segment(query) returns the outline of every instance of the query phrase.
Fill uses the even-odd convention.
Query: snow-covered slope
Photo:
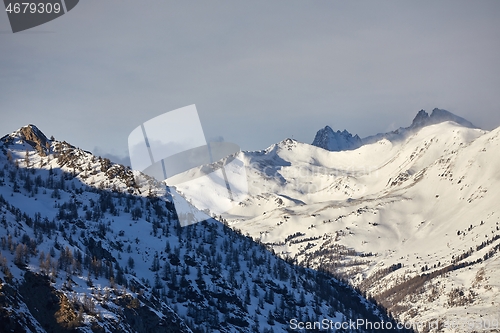
[[[383,305],[403,322],[430,323],[439,320],[444,331],[462,332],[475,330],[459,325],[497,320],[500,300],[500,279],[498,275],[500,239],[500,208],[498,201],[500,182],[500,128],[489,132],[451,121],[431,123],[447,113],[435,110],[430,117],[420,113],[421,121],[394,141],[384,138],[351,151],[332,152],[288,139],[263,151],[246,153],[247,174],[249,178],[249,197],[225,215],[230,224],[266,244],[284,257],[290,257],[302,265],[325,270],[346,279]],[[193,195],[193,202],[204,199]]]
[[[388,321],[387,316],[348,286],[326,274],[292,264],[275,256],[261,244],[213,219],[181,228],[165,187],[149,177],[103,159],[63,142],[46,138],[35,126],[30,125],[0,139],[0,331],[33,332],[287,332],[293,318],[297,322],[331,320],[331,325],[359,319],[373,322]]]

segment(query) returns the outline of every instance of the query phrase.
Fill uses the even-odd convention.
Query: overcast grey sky
[[[126,155],[128,134],[139,124],[162,113],[196,103],[207,138],[221,136],[247,150],[259,150],[288,137],[310,143],[318,129],[328,125],[335,129],[346,129],[362,137],[408,125],[420,108],[430,112],[434,107],[446,109],[488,130],[500,126],[500,1],[349,1],[303,0],[227,1],[81,0],[77,7],[60,18],[25,32],[11,34],[6,13],[0,13],[0,136],[29,123],[34,123],[47,134],[100,154]]]

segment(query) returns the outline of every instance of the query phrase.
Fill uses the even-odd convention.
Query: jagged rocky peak
[[[42,156],[46,156],[50,149],[51,141],[45,135],[42,131],[38,129],[35,125],[30,124],[23,127],[11,134],[6,136],[1,139],[7,146],[13,143],[19,139],[20,143],[24,142],[30,145],[34,149]]]
[[[463,126],[471,128],[477,128],[473,124],[465,119],[454,114],[446,110],[442,109],[435,108],[430,115],[426,111],[422,110],[419,111],[414,119],[410,128],[419,128],[447,121],[452,121]]]
[[[419,111],[416,116],[413,120],[411,127],[414,128],[426,126],[425,125],[429,118],[429,114],[423,109]]]
[[[335,132],[330,126],[324,126],[326,127],[318,131],[312,144],[313,145],[330,151],[334,151],[353,150],[358,148],[362,145],[362,141],[358,135],[353,135],[344,129],[342,132],[339,130]]]

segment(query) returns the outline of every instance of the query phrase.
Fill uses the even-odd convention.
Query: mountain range
[[[319,147],[329,151],[336,151],[353,150],[358,148],[365,144],[376,142],[384,138],[393,139],[401,139],[422,128],[431,125],[437,124],[448,121],[454,122],[462,126],[470,128],[478,128],[465,119],[454,114],[446,110],[435,108],[430,115],[424,110],[420,110],[417,114],[409,127],[399,129],[395,131],[387,133],[381,133],[361,139],[358,135],[353,135],[346,130],[334,132],[329,125],[318,131],[312,143],[313,146]]]
[[[47,137],[33,124],[0,138],[0,332],[274,332],[303,331],[316,321],[331,330],[356,331],[346,325],[357,321],[396,324],[381,306],[365,298],[349,284],[326,273],[295,264],[289,259],[282,259],[262,243],[236,229],[231,229],[221,216],[218,220],[210,218],[193,225],[181,227],[171,197],[173,190],[167,191],[165,185],[148,176],[82,150],[66,142]],[[374,328],[359,326],[360,331],[376,332]]]
[[[500,207],[498,203],[500,176],[500,127],[489,132],[477,128],[467,121],[447,111],[434,109],[430,116],[424,111],[419,112],[409,127],[363,139],[359,148],[349,147],[351,135],[323,129],[319,131],[314,142],[327,144],[319,147],[287,139],[264,150],[244,153],[249,185],[248,197],[224,215],[231,227],[240,229],[297,265],[327,272],[356,288],[367,298],[376,301],[400,322],[422,324],[416,330],[420,332],[429,331],[428,323],[438,322],[442,332],[467,332],[480,331],[485,327],[498,332],[500,294],[499,261],[500,237]],[[179,190],[196,205],[203,205],[204,198],[196,194],[196,189],[179,186]],[[336,141],[341,136],[344,141],[335,147],[345,147],[344,151],[329,151],[332,132]]]
[[[279,332],[319,330],[361,332],[385,331],[448,332],[499,331],[500,282],[498,253],[500,249],[500,213],[498,204],[500,128],[488,132],[447,111],[434,109],[430,116],[422,109],[409,127],[364,138],[326,128],[318,132],[313,145],[286,139],[264,150],[240,153],[248,184],[248,195],[227,212],[186,227],[180,226],[171,195],[181,195],[210,216],[209,206],[224,193],[212,192],[207,182],[202,189],[187,183],[167,188],[165,183],[54,138],[47,138],[34,124],[0,138],[0,332]],[[186,173],[196,175],[206,168],[201,166]]]

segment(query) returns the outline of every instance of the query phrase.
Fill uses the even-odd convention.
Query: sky
[[[6,13],[0,13],[0,137],[27,124],[35,124],[47,135],[120,162],[126,162],[128,135],[139,125],[168,111],[196,103],[206,139],[220,138],[237,144],[244,150],[261,150],[286,138],[311,143],[317,130],[327,125],[336,130],[345,130],[363,137],[409,125],[420,108],[429,112],[436,107],[448,110],[487,130],[500,126],[500,1],[381,1],[271,0],[239,1],[82,0],[73,10],[55,20],[23,32],[12,34]]]

